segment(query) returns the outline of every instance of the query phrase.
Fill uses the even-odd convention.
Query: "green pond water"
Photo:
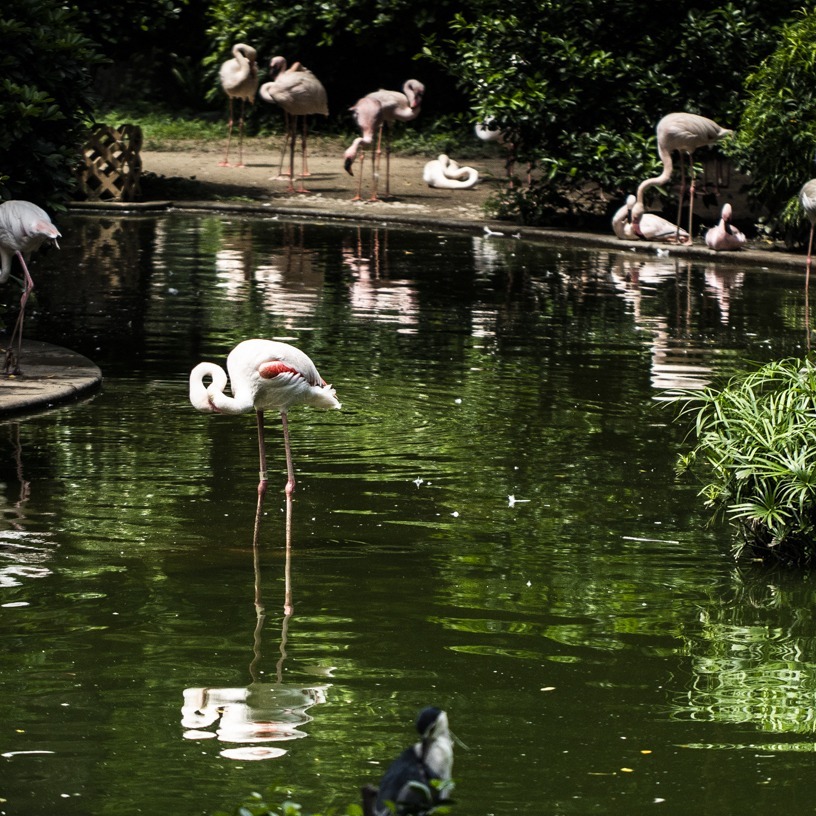
[[[214,214],[113,217],[98,215],[59,217],[63,249],[40,254],[31,268],[38,288],[26,335],[81,351],[103,368],[104,388],[92,399],[0,425],[0,814],[206,814],[233,807],[249,792],[279,785],[309,812],[347,806],[413,738],[413,717],[428,703],[445,708],[457,737],[455,812],[467,816],[529,814],[813,813],[816,680],[813,576],[770,571],[731,558],[732,531],[709,520],[692,479],[677,481],[673,468],[688,431],[665,401],[667,390],[718,381],[754,362],[804,353],[802,275],[636,254],[533,245],[514,239]],[[251,336],[285,340],[306,350],[343,403],[343,411],[292,410],[290,422],[298,481],[287,548],[284,462],[279,417],[266,415],[271,485],[256,525],[257,443],[253,416],[199,415],[187,401],[188,373],[202,359],[222,363],[232,346]]]

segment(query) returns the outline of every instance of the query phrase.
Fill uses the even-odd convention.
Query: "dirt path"
[[[141,154],[143,166],[142,200],[168,199],[175,200],[224,200],[245,198],[307,209],[333,209],[353,213],[355,209],[363,208],[368,217],[377,212],[385,214],[439,214],[439,218],[453,218],[483,222],[485,201],[499,190],[504,167],[500,156],[494,159],[458,159],[460,164],[473,166],[479,171],[480,181],[471,190],[443,190],[429,187],[423,180],[423,170],[429,156],[393,157],[391,161],[391,199],[378,202],[353,202],[358,178],[348,175],[343,168],[343,146],[338,143],[318,144],[310,152],[308,161],[311,176],[304,180],[309,193],[286,193],[288,179],[278,177],[281,147],[280,140],[253,139],[244,146],[244,167],[220,167],[219,162],[223,157],[223,144],[189,144],[178,150],[143,150]],[[369,161],[367,157],[362,190],[364,199],[368,198],[371,180]],[[296,159],[296,172],[301,165]],[[355,164],[354,173],[360,172]]]

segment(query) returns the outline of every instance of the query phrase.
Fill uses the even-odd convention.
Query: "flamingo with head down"
[[[679,242],[680,219],[685,188],[685,176],[682,158],[687,155],[689,159],[690,173],[689,234],[693,234],[693,207],[695,191],[695,179],[693,157],[694,151],[701,147],[714,144],[734,131],[722,127],[711,119],[692,113],[679,112],[666,115],[658,123],[656,129],[659,156],[663,164],[663,171],[659,176],[645,180],[639,186],[637,192],[637,201],[642,204],[646,190],[652,186],[661,186],[670,180],[673,172],[672,152],[676,150],[680,156],[680,172],[681,184],[678,208],[677,225],[677,241]]]
[[[221,366],[208,362],[199,363],[191,372],[189,380],[189,394],[192,405],[203,413],[242,414],[256,411],[260,466],[259,494],[264,494],[268,485],[264,433],[264,410],[276,410],[281,413],[288,477],[285,492],[290,497],[296,485],[288,429],[288,411],[292,406],[301,404],[324,409],[341,409],[341,403],[337,400],[335,390],[322,379],[311,359],[302,351],[286,343],[262,339],[251,339],[239,343],[227,356],[227,373]],[[233,396],[224,393],[229,380]],[[211,378],[208,386],[204,384],[205,377]]]
[[[4,374],[20,374],[19,365],[25,308],[34,284],[27,266],[31,253],[38,249],[46,241],[52,242],[58,247],[57,240],[61,235],[46,212],[33,203],[22,200],[9,200],[0,204],[0,284],[5,282],[10,277],[14,255],[19,259],[23,272],[23,292],[20,302],[20,311],[11,336],[4,363]]]
[[[344,169],[353,176],[352,165],[360,152],[359,180],[357,193],[353,200],[361,200],[362,174],[365,152],[359,148],[371,146],[376,131],[378,135],[376,159],[372,159],[372,184],[370,201],[378,201],[377,184],[379,173],[383,127],[387,125],[386,142],[386,183],[385,196],[390,196],[390,152],[391,130],[395,121],[409,122],[419,115],[425,89],[422,83],[414,79],[410,79],[403,85],[403,93],[381,89],[371,93],[362,98],[351,108],[362,135],[356,138],[344,154]]]

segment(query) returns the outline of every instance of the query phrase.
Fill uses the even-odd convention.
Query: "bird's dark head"
[[[413,79],[409,79],[405,84],[403,89],[408,100],[410,108],[414,110],[420,107],[424,96],[425,88],[423,84],[417,80]]]
[[[435,707],[426,707],[419,712],[416,723],[416,728],[418,732],[423,738],[432,730],[439,720],[440,716],[445,716],[445,712]]]
[[[270,60],[269,75],[270,80],[274,80],[279,74],[286,70],[287,66],[286,59],[281,56],[275,56]]]

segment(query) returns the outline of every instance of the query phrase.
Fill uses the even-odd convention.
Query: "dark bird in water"
[[[365,816],[417,816],[431,812],[438,805],[447,799],[450,791],[453,760],[453,743],[446,712],[434,707],[428,707],[420,711],[415,725],[421,739],[401,753],[390,765],[381,779],[378,790],[368,786],[363,789],[364,811]]]

